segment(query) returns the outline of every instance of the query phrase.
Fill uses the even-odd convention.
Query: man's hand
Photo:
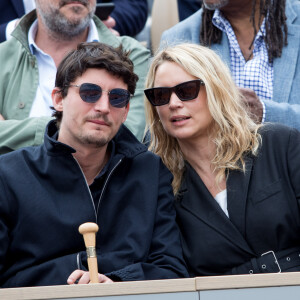
[[[71,273],[71,274],[67,280],[67,282],[69,285],[74,284],[78,279],[78,284],[86,284],[90,283],[90,281],[89,272],[88,272],[81,270],[75,270],[75,271]],[[104,275],[98,273],[99,284],[100,283],[113,283],[113,281],[111,279]]]
[[[242,95],[248,109],[250,117],[257,123],[261,123],[262,122],[263,112],[263,106],[261,102],[255,92],[251,89],[247,88],[243,88],[239,87],[239,90]]]
[[[0,121],[4,121],[5,120],[3,116],[0,114]]]
[[[119,36],[120,36],[119,32],[113,29],[113,27],[117,26],[116,25],[116,23],[115,19],[110,16],[109,16],[107,20],[104,20],[102,21],[114,35]]]

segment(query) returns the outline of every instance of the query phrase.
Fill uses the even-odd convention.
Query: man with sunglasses
[[[52,93],[55,120],[50,121],[47,127],[43,145],[16,150],[0,157],[0,287],[54,285],[80,283],[88,283],[87,258],[82,237],[78,232],[78,227],[84,222],[95,222],[100,227],[96,237],[96,248],[100,282],[156,279],[186,277],[187,275],[182,256],[179,235],[175,222],[175,216],[171,183],[173,177],[157,156],[147,150],[124,125],[130,105],[130,97],[134,94],[138,77],[133,71],[134,67],[126,52],[121,49],[95,42],[81,44],[65,57],[58,68],[55,87]]]
[[[66,0],[54,0],[50,1],[40,0],[35,0],[36,9],[24,16],[14,31],[10,40],[0,44],[0,59],[1,63],[0,82],[0,155],[25,146],[38,145],[43,142],[43,133],[52,113],[50,107],[52,103],[51,94],[54,84],[57,67],[64,56],[82,42],[88,42],[99,41],[112,46],[122,45],[130,54],[130,58],[134,64],[136,73],[139,77],[138,86],[131,105],[126,124],[138,139],[142,141],[145,125],[143,93],[144,81],[147,70],[147,63],[150,56],[149,51],[136,40],[127,36],[117,37],[110,31],[98,17],[94,16],[96,5],[96,0],[80,0],[76,1]]]

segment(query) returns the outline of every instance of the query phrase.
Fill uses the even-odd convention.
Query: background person
[[[4,1],[0,1],[0,42],[2,42],[9,38],[11,33],[14,29],[16,25],[16,24],[22,16],[26,13],[28,13],[35,8],[35,1],[33,0],[8,0]]]
[[[50,108],[52,104],[51,94],[54,84],[57,67],[64,56],[81,42],[99,41],[113,46],[122,45],[126,51],[130,51],[130,59],[134,62],[135,72],[139,77],[136,92],[131,101],[131,105],[126,124],[131,131],[141,140],[143,135],[145,124],[143,94],[144,80],[146,75],[148,59],[151,53],[136,40],[126,36],[118,37],[112,34],[102,22],[94,15],[96,0],[63,1],[58,0],[48,1],[36,0],[37,11],[33,11],[25,16],[20,22],[13,34],[13,38],[6,42],[0,44],[0,59],[1,63],[0,84],[0,113],[4,120],[0,122],[0,155],[25,146],[42,144],[44,130],[51,117],[52,112]]]
[[[179,20],[181,21],[187,18],[193,14],[200,9],[202,4],[202,0],[177,0],[178,6]]]
[[[108,1],[115,3],[115,8],[108,20],[102,22],[117,35],[125,35],[134,37],[136,35],[144,28],[147,18],[148,7],[147,0],[116,0],[112,1]],[[28,13],[35,8],[35,0],[6,0],[0,2],[0,42],[7,40],[10,36],[20,18],[26,13]],[[101,0],[96,1],[101,4]]]
[[[258,125],[253,122],[246,113],[241,98],[228,69],[219,57],[209,48],[193,44],[182,44],[161,51],[154,58],[150,67],[145,92],[149,101],[146,106],[151,137],[150,149],[159,155],[174,175],[173,188],[176,198],[175,205],[177,213],[177,219],[181,232],[184,255],[191,276],[279,272],[300,271],[300,215],[299,211],[300,191],[300,133],[295,129],[278,124]]]
[[[300,129],[300,86],[297,82],[300,82],[300,0],[282,0],[278,1],[264,0],[204,0],[202,9],[187,19],[168,30],[162,35],[161,46],[184,42],[190,42],[210,47],[218,53],[230,68],[236,84],[242,88],[247,105],[256,121],[277,122]]]
[[[171,184],[172,176],[157,156],[147,150],[123,124],[128,114],[130,102],[130,94],[134,94],[137,80],[133,64],[125,52],[100,43],[83,43],[65,57],[58,68],[55,87],[52,93],[56,121],[52,120],[47,126],[44,144],[39,146],[20,149],[0,157],[0,245],[0,287],[54,285],[73,284],[78,278],[80,283],[88,283],[86,251],[82,236],[78,232],[79,225],[86,222],[96,222],[100,229],[96,237],[96,248],[101,282],[143,280],[186,277],[187,275],[182,255],[179,233],[175,221],[175,214]]]
[[[142,31],[146,23],[148,15],[148,4],[147,0],[121,0],[105,1],[97,0],[97,3],[108,2],[112,2],[115,4],[115,8],[112,13],[108,21],[103,21],[108,27],[113,29],[120,35],[127,35],[133,37]]]

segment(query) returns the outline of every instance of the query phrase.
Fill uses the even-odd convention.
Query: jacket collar
[[[246,166],[247,170],[245,174],[239,171],[230,172],[227,182],[227,202],[235,205],[238,201],[237,205],[231,213],[235,214],[234,220],[229,220],[218,204],[207,189],[199,176],[193,168],[187,163],[183,182],[176,198],[180,205],[208,225],[228,239],[234,244],[248,253],[253,253],[243,236],[245,230],[245,226],[244,222],[245,218],[245,212],[247,193],[252,165],[252,158],[247,158]],[[238,225],[234,225],[236,217]],[[245,191],[242,195],[240,192],[241,190]]]
[[[227,181],[227,203],[229,215],[230,220],[240,232],[244,237],[245,235],[246,205],[250,179],[252,171],[253,161],[253,157],[249,155],[245,157],[245,166],[246,170],[245,173],[236,170],[230,172]]]
[[[26,50],[27,51],[30,53],[30,50],[28,42],[28,34],[30,27],[37,18],[36,11],[37,10],[32,10],[32,11],[22,17],[18,25],[14,31],[12,32],[12,36],[18,40]]]
[[[125,125],[122,125],[113,140],[115,144],[115,153],[124,155],[126,157],[130,158],[134,157],[139,154],[147,151],[147,147],[138,141],[135,137]],[[48,154],[53,156],[56,155],[62,155],[75,153],[76,151],[75,149],[61,142],[57,141],[58,131],[55,120],[51,120],[47,125],[44,137],[44,146]]]

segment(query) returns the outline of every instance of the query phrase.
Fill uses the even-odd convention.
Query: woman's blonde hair
[[[216,180],[218,184],[226,175],[226,170],[240,170],[245,171],[245,166],[244,155],[250,153],[256,156],[260,142],[260,136],[258,132],[259,125],[255,124],[248,115],[242,97],[233,80],[227,67],[215,52],[206,47],[194,44],[181,44],[176,46],[167,48],[157,53],[153,58],[146,81],[146,88],[150,88],[154,87],[155,76],[158,68],[161,64],[167,61],[176,63],[184,70],[191,75],[202,80],[206,86],[200,87],[206,89],[208,108],[214,121],[212,139],[216,148],[216,153],[211,163],[216,173]],[[168,135],[164,129],[158,115],[156,108],[152,106],[148,100],[145,100],[146,109],[147,127],[151,135],[150,149],[161,157],[164,163],[170,170],[174,176],[173,183],[173,188],[175,195],[180,186],[184,169],[184,158],[177,140],[173,137]]]

